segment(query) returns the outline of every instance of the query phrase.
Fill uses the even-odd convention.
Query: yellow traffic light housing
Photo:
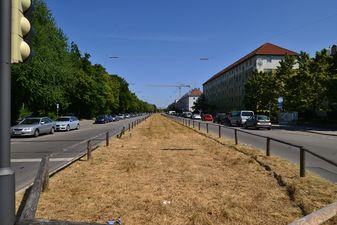
[[[12,18],[11,41],[11,62],[13,63],[17,63],[22,62],[30,56],[30,52],[31,52],[29,45],[24,41],[24,37],[28,34],[31,28],[30,22],[29,21],[24,15],[24,14],[31,6],[31,0],[12,0]]]

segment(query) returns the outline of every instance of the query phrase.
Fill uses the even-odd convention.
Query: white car
[[[201,120],[202,119],[200,114],[193,114],[191,118],[195,120]]]
[[[56,122],[56,131],[69,131],[75,129],[77,129],[77,131],[80,127],[80,122],[77,117],[73,116],[61,116],[63,117],[59,117],[55,122]]]

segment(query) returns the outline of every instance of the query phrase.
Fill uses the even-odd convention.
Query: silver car
[[[252,116],[248,119],[246,121],[244,125],[245,128],[253,127],[254,129],[265,128],[269,130],[271,130],[271,122],[269,117],[264,115],[256,115]]]
[[[53,134],[55,130],[55,122],[53,122],[50,118],[46,117],[28,117],[23,120],[17,125],[13,126],[11,129],[11,136],[33,136],[37,137],[41,134]]]
[[[77,117],[73,116],[61,116],[63,117],[59,117],[56,121],[56,131],[69,131],[73,129],[77,129],[77,131],[80,127],[80,122]]]

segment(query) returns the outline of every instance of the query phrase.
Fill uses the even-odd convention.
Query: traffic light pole
[[[11,0],[0,0],[0,215],[1,225],[14,225],[15,221],[15,176],[10,164],[10,143],[11,99],[11,4]]]

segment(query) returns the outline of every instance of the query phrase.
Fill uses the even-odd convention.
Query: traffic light
[[[25,13],[30,9],[31,5],[31,0],[12,0],[12,17],[11,40],[11,62],[14,63],[24,62],[30,55],[31,52],[30,47],[25,41],[25,37],[30,32],[31,26],[29,20],[25,17]]]

